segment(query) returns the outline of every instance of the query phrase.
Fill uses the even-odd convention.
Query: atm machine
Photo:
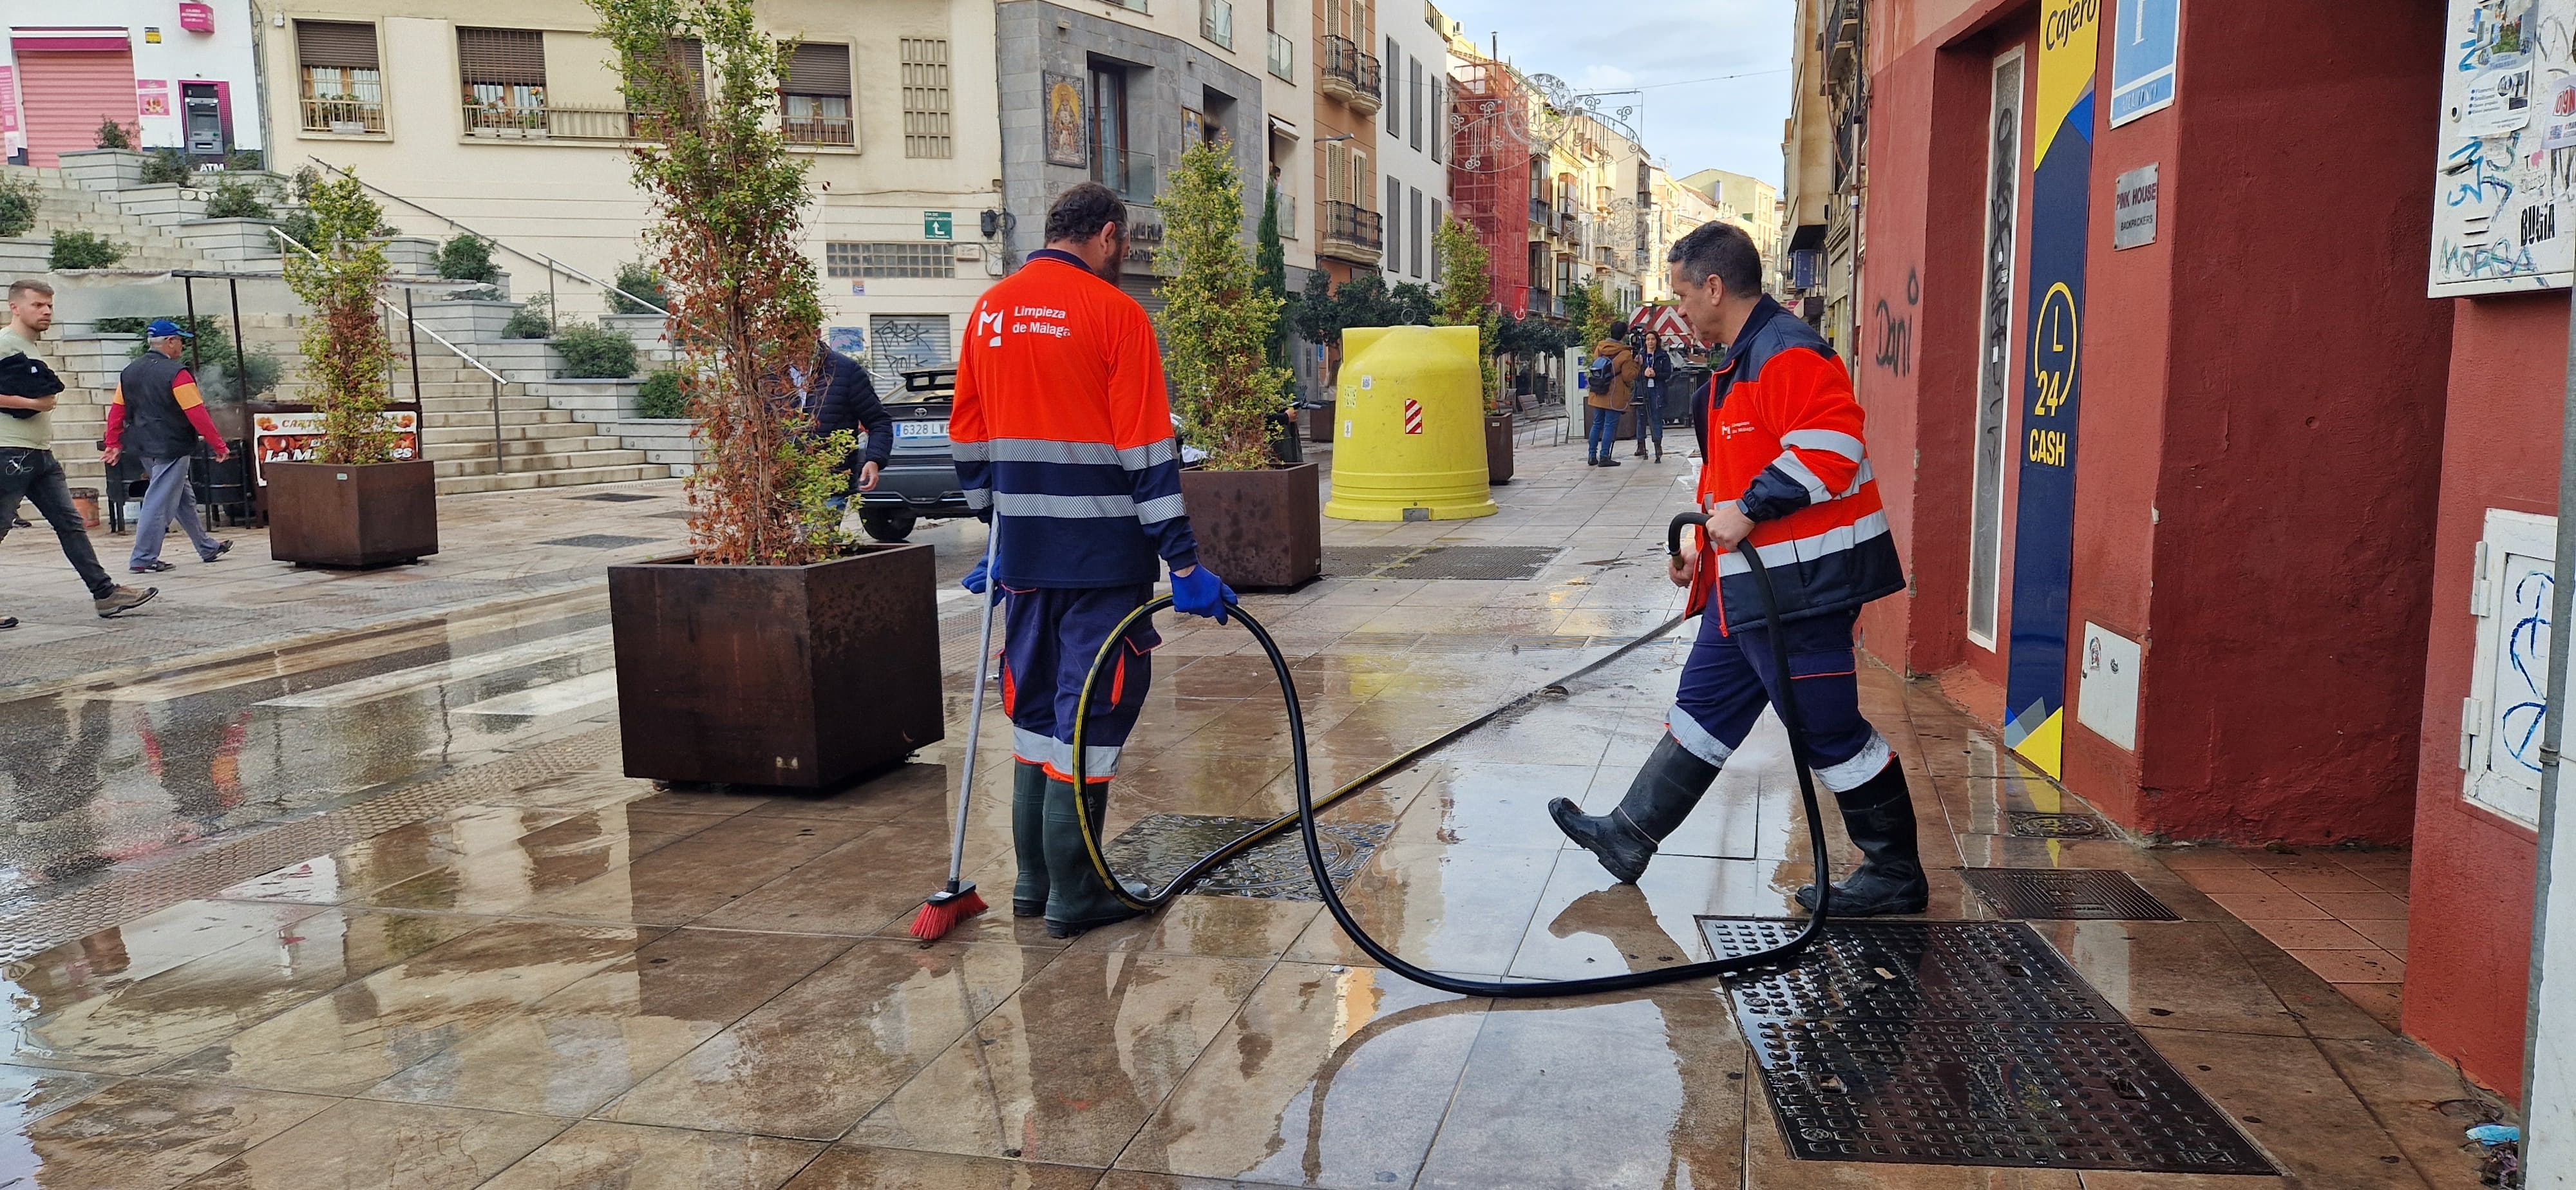
[[[228,160],[231,148],[228,124],[222,96],[216,84],[211,82],[182,82],[181,111],[186,152],[192,163],[221,165]]]

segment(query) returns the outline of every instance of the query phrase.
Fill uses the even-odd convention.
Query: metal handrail
[[[376,303],[403,318],[409,338],[407,354],[412,366],[415,403],[420,403],[417,336],[425,333],[436,343],[487,376],[493,385],[490,409],[492,415],[495,475],[506,474],[506,454],[501,414],[502,389],[509,382],[497,372],[434,330],[420,325],[410,311],[410,289],[405,289],[405,305],[397,307],[380,293],[373,295]],[[319,253],[294,239],[277,226],[266,229],[281,242],[317,260],[321,259]],[[422,411],[424,437],[421,444],[421,458],[427,459],[426,420],[427,411]]]
[[[531,253],[473,229],[414,200],[384,189],[362,179],[357,179],[362,187],[440,220],[453,229],[473,236],[514,255],[546,267],[551,272],[564,273],[621,296],[653,313],[668,317],[668,310],[543,253]],[[350,171],[314,156],[315,163],[341,176],[355,178]]]

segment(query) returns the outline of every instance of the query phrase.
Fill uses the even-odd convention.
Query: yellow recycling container
[[[1328,517],[1356,521],[1456,520],[1492,515],[1498,511],[1489,494],[1477,327],[1346,328],[1339,385]]]

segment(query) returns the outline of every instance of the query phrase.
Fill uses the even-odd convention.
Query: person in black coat
[[[893,441],[893,421],[880,402],[871,379],[855,360],[825,344],[819,344],[816,365],[809,371],[806,386],[807,409],[814,415],[816,432],[827,434],[844,429],[865,431],[864,447],[844,463],[844,468],[855,472],[855,492],[871,491],[877,485],[882,467],[890,455]]]

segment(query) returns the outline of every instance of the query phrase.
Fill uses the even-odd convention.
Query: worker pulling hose
[[[1189,866],[1158,892],[1122,880],[1110,869],[1101,845],[1101,824],[1083,798],[1076,801],[1082,837],[1099,878],[1123,904],[1140,911],[1158,910],[1220,866],[1289,829],[1300,830],[1312,879],[1337,924],[1375,963],[1416,983],[1461,995],[1510,998],[1607,993],[1773,966],[1793,960],[1822,934],[1834,887],[1826,877],[1828,853],[1820,806],[1801,742],[1807,737],[1795,698],[1777,704],[1788,733],[1818,877],[1812,915],[1798,934],[1777,948],[1673,967],[1574,980],[1511,982],[1463,979],[1434,972],[1406,961],[1365,932],[1342,900],[1326,864],[1316,826],[1317,814],[1530,701],[1538,692],[1528,693],[1387,761],[1318,801],[1314,796],[1300,704],[1288,662],[1264,626],[1237,606],[1228,609],[1268,656],[1282,690],[1298,809],[1248,832]],[[1116,657],[1117,645],[1133,623],[1172,603],[1167,595],[1136,609],[1111,635],[1093,663],[1076,706],[1072,755],[1076,788],[1084,782],[1082,732],[1093,691]],[[1777,672],[1789,672],[1789,655],[1768,570],[1750,542],[1738,546],[1764,592],[1766,627]],[[1678,617],[1550,685],[1562,685],[1598,670],[1662,636],[1683,621]],[[1707,514],[1686,511],[1668,525],[1667,551],[1678,558],[1684,526],[1706,525]]]

